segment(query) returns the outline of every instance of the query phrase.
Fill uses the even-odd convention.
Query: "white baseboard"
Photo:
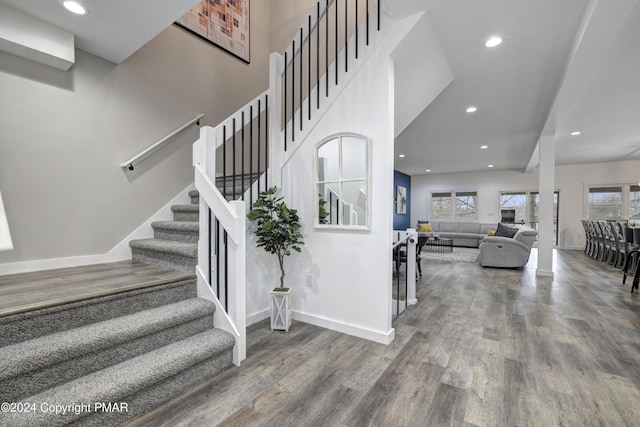
[[[539,276],[545,277],[549,277],[553,278],[554,276],[554,272],[551,270],[537,269],[536,271],[536,275]]]
[[[372,341],[386,345],[390,344],[395,339],[395,329],[391,328],[388,332],[381,332],[363,328],[362,327],[348,324],[292,310],[292,318],[299,321],[343,333]]]
[[[251,315],[247,315],[247,319],[246,322],[247,326],[257,323],[265,319],[269,318],[270,314],[270,310],[267,308]]]
[[[175,204],[186,204],[190,203],[188,193],[195,188],[192,184],[181,192],[106,254],[96,254],[71,257],[37,260],[12,263],[0,264],[0,275],[4,275],[71,267],[75,267],[96,264],[123,261],[131,259],[131,251],[129,245],[129,241],[136,239],[141,239],[153,237],[153,231],[150,224],[155,221],[166,220],[172,217],[171,207]]]

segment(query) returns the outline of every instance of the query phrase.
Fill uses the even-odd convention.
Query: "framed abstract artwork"
[[[397,185],[399,186],[396,186],[396,201],[395,199],[396,207],[396,214],[406,214],[406,206],[407,202],[406,197],[406,187]]]
[[[250,0],[203,0],[174,23],[196,36],[228,52],[247,63],[250,62]]]

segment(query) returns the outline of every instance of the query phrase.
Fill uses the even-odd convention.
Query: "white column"
[[[539,221],[538,252],[537,275],[553,277],[553,208],[554,186],[555,164],[555,137],[541,137],[539,141],[539,206],[538,211]]]

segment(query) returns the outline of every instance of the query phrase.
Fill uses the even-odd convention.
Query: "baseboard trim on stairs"
[[[196,189],[192,183],[187,188],[182,191],[135,230],[107,253],[72,257],[57,258],[0,264],[0,275],[4,275],[71,267],[77,267],[95,264],[123,261],[131,259],[131,250],[129,246],[129,241],[137,239],[153,238],[153,232],[151,222],[165,220],[172,217],[171,205],[180,204],[190,204],[189,191]]]

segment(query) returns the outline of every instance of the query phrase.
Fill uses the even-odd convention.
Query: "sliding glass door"
[[[526,225],[538,231],[539,215],[538,217],[539,207],[539,192],[519,191],[521,192],[500,192],[500,210],[502,223]],[[557,190],[554,194],[553,225],[554,245],[558,243],[558,223],[559,201],[559,193]]]

